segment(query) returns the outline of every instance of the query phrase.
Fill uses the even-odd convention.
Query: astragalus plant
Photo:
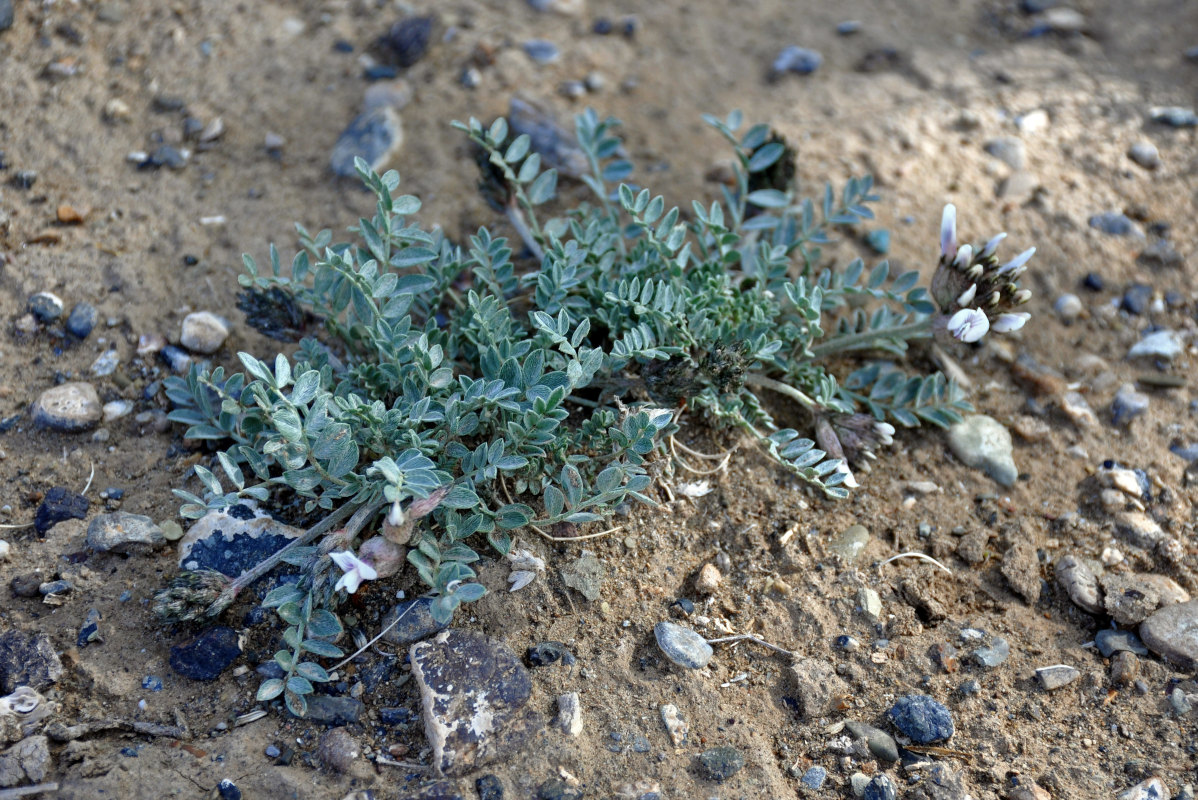
[[[899,427],[952,424],[968,406],[959,387],[938,374],[910,374],[898,366],[912,339],[977,340],[988,328],[1010,330],[1024,320],[1009,309],[1027,298],[1014,284],[1029,253],[1004,266],[994,258],[998,239],[977,248],[956,245],[955,211],[946,208],[939,262],[930,293],[915,270],[893,276],[885,261],[868,270],[860,259],[833,269],[819,252],[835,233],[871,218],[872,181],[851,179],[838,196],[829,186],[816,201],[795,198],[793,150],[761,124],[740,135],[740,114],[710,122],[733,146],[733,178],[717,200],[668,209],[663,198],[627,182],[633,172],[609,121],[589,111],[576,119],[576,140],[589,165],[590,202],[565,210],[555,202],[557,177],[523,135],[511,139],[507,122],[457,124],[481,154],[482,190],[517,230],[517,245],[483,227],[463,243],[417,225],[418,198],[398,195],[399,174],[358,171],[377,199],[373,218],[359,220],[352,244],[298,228],[301,248],[286,269],[273,247],[265,269],[246,256],[242,303],[252,325],[280,337],[320,322],[323,332],[266,361],[241,352],[242,373],[197,368],[168,384],[173,420],[188,425],[188,437],[220,441],[221,476],[197,466],[204,496],[183,492],[183,516],[193,518],[249,496],[265,503],[299,496],[308,512],[328,515],[282,559],[302,567],[301,580],[272,589],[266,600],[285,619],[287,648],[276,656],[288,677],[262,686],[263,700],[282,693],[299,714],[312,683],[329,677],[311,658],[342,654],[328,639],[340,631],[337,603],[363,581],[387,578],[407,560],[434,597],[433,615],[445,622],[460,603],[483,595],[473,567],[482,538],[506,555],[514,533],[527,528],[561,540],[581,536],[626,501],[655,502],[655,482],[674,457],[671,438],[685,423],[702,422],[742,430],[782,467],[831,498],[844,498],[855,483],[849,463],[865,464]],[[211,575],[184,574],[158,600],[162,615],[174,619],[219,613],[260,570],[233,582]],[[769,409],[783,413],[792,427],[781,426]]]

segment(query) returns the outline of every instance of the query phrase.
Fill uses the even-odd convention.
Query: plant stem
[[[538,261],[543,260],[543,250],[538,242],[536,237],[529,227],[522,212],[514,200],[506,206],[506,215],[510,223],[516,231],[525,245]]]
[[[878,342],[887,339],[895,339],[903,341],[914,338],[925,338],[931,334],[931,318],[926,318],[892,328],[864,331],[840,336],[810,348],[812,359],[819,359],[832,354],[849,350],[868,349]]]
[[[343,520],[352,515],[351,524],[358,520],[356,531],[362,527],[372,514],[382,507],[382,503],[356,505],[347,503],[328,515],[299,537],[234,580],[205,611],[206,616],[217,616],[234,601],[241,590],[253,583],[278,565],[290,551],[308,544],[320,536],[332,530]],[[370,511],[359,520],[360,516],[365,509]]]
[[[762,387],[791,398],[805,407],[811,409],[820,407],[813,399],[795,388],[781,382],[756,373],[748,373],[745,378],[745,384]]]

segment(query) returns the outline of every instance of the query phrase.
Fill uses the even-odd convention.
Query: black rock
[[[874,777],[866,786],[862,796],[864,800],[896,800],[897,796],[897,787],[890,777],[884,774],[879,774]]]
[[[363,70],[363,78],[370,82],[393,79],[399,76],[399,68],[393,65],[380,64],[376,64],[368,67]]]
[[[1153,288],[1145,284],[1136,283],[1128,287],[1125,291],[1120,304],[1121,309],[1133,315],[1141,315],[1147,311],[1152,300],[1153,294]]]
[[[346,725],[355,724],[360,721],[364,712],[364,704],[355,698],[343,696],[315,695],[308,695],[307,699],[307,712],[304,718],[311,721],[328,725]]]
[[[44,596],[52,594],[59,594],[73,590],[73,586],[69,580],[62,579],[42,583],[39,587],[39,593]]]
[[[217,788],[220,800],[242,800],[243,795],[241,791],[231,779],[224,779],[219,783]]]
[[[13,26],[15,17],[13,4],[12,0],[0,0],[0,31],[5,31]]]
[[[1093,272],[1089,272],[1083,277],[1082,285],[1085,289],[1096,292],[1101,291],[1105,288],[1105,284],[1101,276]]]
[[[503,784],[497,776],[492,774],[488,774],[483,776],[476,781],[476,789],[479,796],[479,800],[503,800],[504,796]]]
[[[42,577],[36,573],[28,573],[23,575],[19,575],[13,578],[10,582],[10,588],[15,597],[29,598],[38,597],[40,593],[39,588],[42,582]]]
[[[572,787],[561,778],[551,778],[537,788],[536,800],[581,800],[584,796],[582,789]]]
[[[17,188],[27,190],[32,188],[38,177],[38,172],[31,170],[17,170],[11,179],[11,183]]]
[[[1056,6],[1059,0],[1021,0],[1020,5],[1020,10],[1026,14],[1037,14],[1047,10]]]
[[[575,657],[563,643],[551,641],[547,641],[529,648],[526,659],[527,665],[536,667],[549,665],[559,661],[566,666],[573,666],[576,662]]]
[[[745,766],[745,758],[736,748],[725,746],[710,749],[702,753],[698,757],[700,775],[709,780],[721,782],[732,776]]]
[[[951,714],[945,706],[929,696],[912,694],[900,698],[890,709],[887,714],[897,729],[917,744],[929,744],[951,738],[954,732],[954,726]]]
[[[400,726],[405,727],[410,726],[418,720],[419,716],[406,707],[396,707],[386,708],[387,707],[378,709],[379,719],[385,725],[395,727]]]
[[[44,534],[58,523],[68,519],[85,519],[90,505],[88,499],[63,487],[54,487],[47,491],[43,500],[36,511],[34,519],[34,528],[40,534]]]
[[[155,95],[151,101],[151,110],[161,113],[170,113],[183,110],[186,106],[186,102],[182,97],[169,95]]]
[[[597,35],[605,36],[611,34],[614,29],[614,25],[612,21],[605,17],[599,17],[594,22],[591,31]]]
[[[40,691],[58,680],[63,675],[63,667],[48,636],[43,633],[35,633],[12,629],[0,635],[0,693],[10,694],[19,686],[27,686],[36,691]]]
[[[189,642],[171,648],[169,661],[172,668],[178,673],[193,680],[210,681],[215,680],[241,653],[237,632],[225,626],[215,626],[208,629]]]
[[[387,34],[380,39],[379,44],[383,50],[386,58],[402,68],[410,67],[419,61],[426,53],[431,42],[435,19],[431,16],[413,16],[395,23]]]
[[[357,676],[362,683],[366,692],[372,695],[386,682],[391,678],[397,668],[398,658],[384,658],[359,672]]]
[[[175,373],[184,373],[188,371],[192,360],[190,355],[185,350],[173,345],[166,345],[159,353],[159,358]]]
[[[414,600],[399,603],[385,615],[381,623],[383,629],[391,628],[382,636],[385,641],[398,645],[406,645],[423,639],[447,627],[433,619],[431,610],[432,598],[419,598]],[[399,617],[394,627],[389,626]]]

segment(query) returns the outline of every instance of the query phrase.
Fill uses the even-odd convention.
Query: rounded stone
[[[692,630],[673,623],[664,621],[655,624],[654,632],[657,643],[662,652],[674,663],[687,669],[701,669],[709,663],[713,655],[713,649],[700,635]]]
[[[1001,423],[986,415],[969,415],[949,429],[949,445],[954,455],[969,467],[982,470],[990,477],[1004,487],[1012,487],[1018,476],[1018,471],[1013,460],[1011,435]]]
[[[89,303],[82,302],[75,305],[69,314],[66,324],[66,328],[69,333],[79,339],[84,339],[88,337],[96,325],[98,318],[98,310]]]
[[[398,151],[403,142],[403,131],[400,116],[392,106],[377,106],[362,113],[349,123],[335,143],[330,159],[330,168],[337,175],[343,177],[357,177],[355,159],[361,157],[373,171],[380,171]]]
[[[236,631],[226,626],[216,626],[208,629],[191,641],[172,647],[170,651],[170,665],[177,673],[193,680],[210,681],[215,680],[241,653],[239,637]]]
[[[1198,600],[1164,606],[1141,623],[1139,630],[1140,638],[1148,648],[1165,659],[1186,669],[1198,664]]]
[[[698,756],[699,766],[701,776],[711,781],[721,782],[735,774],[745,766],[745,758],[736,748],[726,746],[709,749]]]
[[[78,432],[93,429],[101,419],[103,413],[99,397],[95,389],[89,382],[70,382],[46,390],[32,406],[31,413],[35,425],[65,432]]]
[[[792,72],[802,75],[807,75],[816,72],[822,64],[823,58],[822,54],[817,51],[795,45],[789,45],[782,50],[775,59],[772,65],[773,72],[779,75],[786,72]]]
[[[1133,162],[1146,169],[1154,169],[1160,165],[1160,157],[1159,152],[1156,146],[1150,142],[1146,141],[1142,141],[1134,144],[1129,148],[1128,156]]]
[[[320,737],[316,753],[319,762],[323,768],[333,772],[343,773],[348,771],[359,754],[359,745],[353,736],[343,727],[337,727],[325,731]]]
[[[40,323],[49,323],[59,318],[63,312],[64,304],[61,298],[51,292],[37,292],[28,299],[28,309]]]
[[[891,778],[884,774],[880,774],[873,777],[866,785],[862,796],[863,800],[896,800],[897,796],[897,787]]]
[[[1059,296],[1054,303],[1054,310],[1062,322],[1069,323],[1075,320],[1083,312],[1083,305],[1081,300],[1076,294],[1070,293],[1066,293]]]
[[[929,744],[951,738],[954,732],[954,725],[951,714],[945,706],[929,696],[912,694],[902,697],[888,710],[887,715],[898,730],[917,744]]]
[[[836,536],[828,546],[828,550],[846,565],[852,565],[868,544],[870,539],[869,531],[862,525],[854,524]]]
[[[180,343],[190,351],[205,354],[211,354],[217,351],[228,337],[230,332],[228,322],[222,318],[208,311],[190,313],[183,319]]]

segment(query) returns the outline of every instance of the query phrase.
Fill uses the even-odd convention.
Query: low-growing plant
[[[587,111],[576,119],[576,141],[589,164],[590,201],[550,217],[539,212],[555,199],[557,178],[525,135],[510,137],[507,122],[455,124],[480,151],[484,193],[512,221],[523,251],[485,227],[461,244],[415,223],[419,199],[397,194],[398,173],[375,174],[359,161],[358,173],[377,199],[374,215],[353,228],[357,243],[334,243],[331,233],[298,229],[301,248],[285,269],[274,246],[265,269],[246,256],[242,303],[252,324],[277,337],[321,322],[326,336],[304,338],[293,353],[264,361],[240,352],[244,373],[198,367],[167,382],[173,420],[188,426],[187,437],[224,443],[216,457],[224,477],[197,465],[204,496],[178,490],[187,519],[251,498],[268,503],[283,493],[303,498],[305,512],[328,514],[298,542],[235,582],[213,574],[184,573],[157,601],[164,619],[219,614],[244,587],[281,560],[302,567],[299,582],[279,585],[265,598],[287,624],[277,661],[287,676],[262,684],[261,700],[283,694],[293,712],[303,714],[306,694],[329,674],[311,657],[340,657],[338,603],[362,581],[394,574],[404,556],[430,590],[433,616],[445,623],[460,604],[483,596],[474,568],[480,539],[507,555],[515,532],[526,528],[558,540],[577,539],[576,526],[599,523],[628,500],[654,504],[654,483],[673,458],[670,444],[687,416],[743,431],[782,467],[831,498],[844,498],[856,481],[849,465],[866,464],[899,426],[950,425],[969,407],[959,387],[939,374],[909,374],[895,363],[914,339],[978,340],[988,327],[1010,331],[1027,318],[1010,310],[1028,298],[1015,284],[1031,251],[1002,266],[994,256],[1001,236],[976,249],[956,241],[955,210],[947,206],[932,291],[921,286],[917,270],[894,275],[885,261],[867,271],[860,258],[838,268],[820,258],[834,231],[868,220],[877,197],[868,178],[850,180],[838,195],[827,185],[818,200],[795,198],[793,151],[763,124],[740,133],[741,115],[708,120],[734,149],[733,179],[716,201],[667,210],[664,198],[627,182],[633,171],[615,134],[616,122]],[[781,404],[811,435],[778,425],[762,392],[796,401],[803,413]],[[373,525],[380,533],[358,545],[359,533]],[[856,367],[838,380],[830,365]]]

